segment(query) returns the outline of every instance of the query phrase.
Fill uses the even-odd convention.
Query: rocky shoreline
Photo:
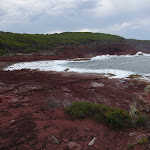
[[[34,70],[4,71],[1,69],[12,63],[17,62],[23,58],[18,57],[18,60],[11,58],[12,60],[6,62],[6,60],[10,60],[10,58],[2,59],[0,66],[1,67],[0,74],[0,106],[1,126],[0,149],[7,150],[25,150],[29,149],[34,150],[40,149],[47,150],[51,149],[62,150],[68,149],[99,150],[101,149],[106,150],[124,150],[131,147],[137,150],[146,150],[150,149],[150,122],[147,126],[140,128],[113,129],[101,123],[95,123],[92,119],[88,118],[84,120],[75,120],[65,113],[64,108],[68,106],[71,102],[78,101],[88,101],[118,108],[129,111],[130,105],[136,100],[139,108],[142,113],[150,113],[149,107],[150,101],[150,93],[144,90],[150,84],[145,81],[141,81],[137,79],[109,79],[99,74],[82,74],[62,72],[47,72]],[[89,142],[96,136],[96,140],[93,146],[88,146]],[[138,142],[144,138],[148,140],[147,142],[141,144]],[[59,142],[60,143],[55,142],[54,138],[52,138],[52,134]],[[28,61],[29,59],[25,59],[23,60]],[[42,60],[40,58],[35,60]],[[56,59],[55,57],[50,59]]]

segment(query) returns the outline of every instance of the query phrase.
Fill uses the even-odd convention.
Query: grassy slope
[[[76,46],[92,44],[92,43],[107,44],[111,42],[119,42],[123,40],[124,40],[124,38],[119,36],[101,33],[80,32],[68,32],[57,34],[49,34],[45,35],[41,34],[21,34],[5,32],[0,32],[0,54],[7,53],[12,53],[21,52],[26,53],[35,52],[50,51],[54,51],[55,48],[62,46]]]
[[[47,35],[41,34],[20,34],[16,33],[4,32],[0,31],[0,55],[6,54],[9,53],[25,53],[42,52],[46,51],[53,52],[56,50],[54,49],[64,46],[71,46],[71,47],[84,45],[89,46],[91,47],[96,45],[99,46],[103,45],[107,45],[111,43],[118,43],[123,41],[124,42],[132,48],[136,50],[139,50],[146,49],[149,53],[150,49],[150,41],[129,39],[126,39],[122,37],[115,35],[101,33],[81,32],[66,32],[58,34],[45,34]]]

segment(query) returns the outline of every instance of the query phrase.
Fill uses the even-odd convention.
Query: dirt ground
[[[135,144],[133,150],[146,150],[150,149],[150,132],[149,128],[140,128],[112,129],[101,123],[97,123],[90,118],[83,120],[75,120],[65,113],[64,108],[74,101],[90,101],[92,102],[115,107],[128,111],[129,107],[132,103],[132,97],[133,93],[144,93],[144,89],[149,83],[145,81],[141,81],[133,79],[108,79],[99,74],[82,74],[59,72],[61,73],[53,72],[47,72],[34,70],[34,71],[29,70],[11,71],[3,71],[1,68],[0,72],[0,149],[3,150],[64,150],[67,144],[72,141],[80,145],[83,150],[125,150],[131,143]],[[148,138],[149,142],[142,144],[138,144],[138,141],[143,138]],[[97,139],[93,146],[87,146],[94,136]],[[54,143],[54,141],[51,137],[52,134],[59,140],[59,144]],[[145,100],[150,101],[150,95],[148,92],[145,96]],[[8,63],[3,62],[3,65],[1,62],[1,67],[8,65]]]

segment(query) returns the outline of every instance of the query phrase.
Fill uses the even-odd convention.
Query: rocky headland
[[[109,79],[99,74],[81,74],[62,72],[59,73],[55,72],[45,72],[34,70],[5,71],[1,70],[0,73],[0,104],[1,126],[1,149],[9,150],[13,150],[17,149],[21,150],[26,149],[45,149],[43,150],[54,149],[61,150],[65,149],[70,142],[76,142],[71,144],[76,145],[78,149],[89,150],[100,149],[123,150],[130,146],[130,144],[134,144],[134,149],[139,150],[144,150],[149,149],[150,143],[139,144],[138,142],[143,139],[146,139],[150,140],[150,123],[143,127],[139,128],[135,128],[113,129],[101,123],[97,123],[89,118],[82,120],[78,120],[74,119],[64,112],[64,107],[65,108],[75,101],[88,101],[118,108],[129,111],[131,105],[136,100],[138,108],[142,113],[150,114],[150,93],[144,90],[150,83],[136,79]],[[88,144],[95,136],[97,139],[93,146],[88,146]],[[59,144],[55,143],[51,136],[52,135],[59,140]]]
[[[55,47],[55,53],[52,55],[36,54],[28,55],[22,54],[18,56],[0,56],[0,114],[1,118],[0,135],[0,149],[5,150],[84,150],[124,150],[128,149],[141,150],[146,150],[150,149],[150,121],[147,121],[143,126],[139,127],[118,128],[114,129],[102,123],[98,123],[91,119],[90,117],[82,120],[72,118],[65,112],[65,108],[69,106],[73,102],[79,101],[96,103],[121,109],[129,112],[132,106],[136,103],[136,109],[142,114],[147,115],[149,120],[150,110],[150,83],[133,77],[129,79],[109,79],[101,74],[81,74],[65,72],[59,72],[31,70],[3,71],[3,68],[13,63],[25,61],[51,60],[77,58],[89,58],[97,55],[106,54],[133,54],[142,49],[142,52],[150,53],[149,43],[145,45],[133,40],[125,41],[124,39],[120,42],[114,42],[110,44],[98,45],[97,42],[93,42],[91,46],[84,45],[74,46],[67,45]],[[94,145],[88,145],[93,138],[94,138]]]

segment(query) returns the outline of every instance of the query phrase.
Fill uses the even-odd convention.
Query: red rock
[[[81,146],[78,144],[74,142],[69,142],[64,150],[81,150]]]
[[[105,150],[109,149],[114,150],[126,149],[129,142],[133,141],[134,136],[129,136],[129,133],[134,132],[134,129],[112,130],[102,123],[95,123],[92,119],[78,120],[74,120],[64,112],[64,104],[69,104],[73,101],[89,101],[110,106],[119,108],[127,111],[131,102],[131,93],[141,93],[144,89],[147,83],[136,80],[125,80],[124,84],[117,79],[113,79],[109,80],[97,74],[87,74],[65,73],[61,73],[51,72],[22,70],[14,71],[7,71],[7,72],[0,70],[0,81],[4,84],[0,84],[0,100],[1,132],[1,144],[0,149],[29,149],[60,150],[66,148],[66,143],[62,140],[66,138],[66,142],[71,141],[76,141],[83,150],[90,150],[100,148],[89,147],[88,144],[92,137],[97,137],[96,145],[99,146]],[[33,60],[39,57],[22,58],[24,57],[6,58],[14,61],[24,61]],[[56,135],[60,142],[59,145],[53,143],[50,138],[50,134]],[[150,134],[149,130],[141,128],[135,131],[144,134]],[[103,83],[104,87],[92,87],[91,82]],[[74,57],[70,52],[70,55],[64,56],[61,58],[70,57]],[[12,101],[14,98],[18,98],[18,101]],[[149,94],[145,99],[149,100]],[[54,105],[55,107],[47,106],[49,105]],[[15,122],[10,122],[11,120],[15,120]],[[146,144],[142,147],[146,148]],[[58,59],[56,57],[52,59]],[[49,99],[50,103],[47,103]],[[46,56],[43,60],[47,58]],[[18,90],[18,92],[14,91]]]

